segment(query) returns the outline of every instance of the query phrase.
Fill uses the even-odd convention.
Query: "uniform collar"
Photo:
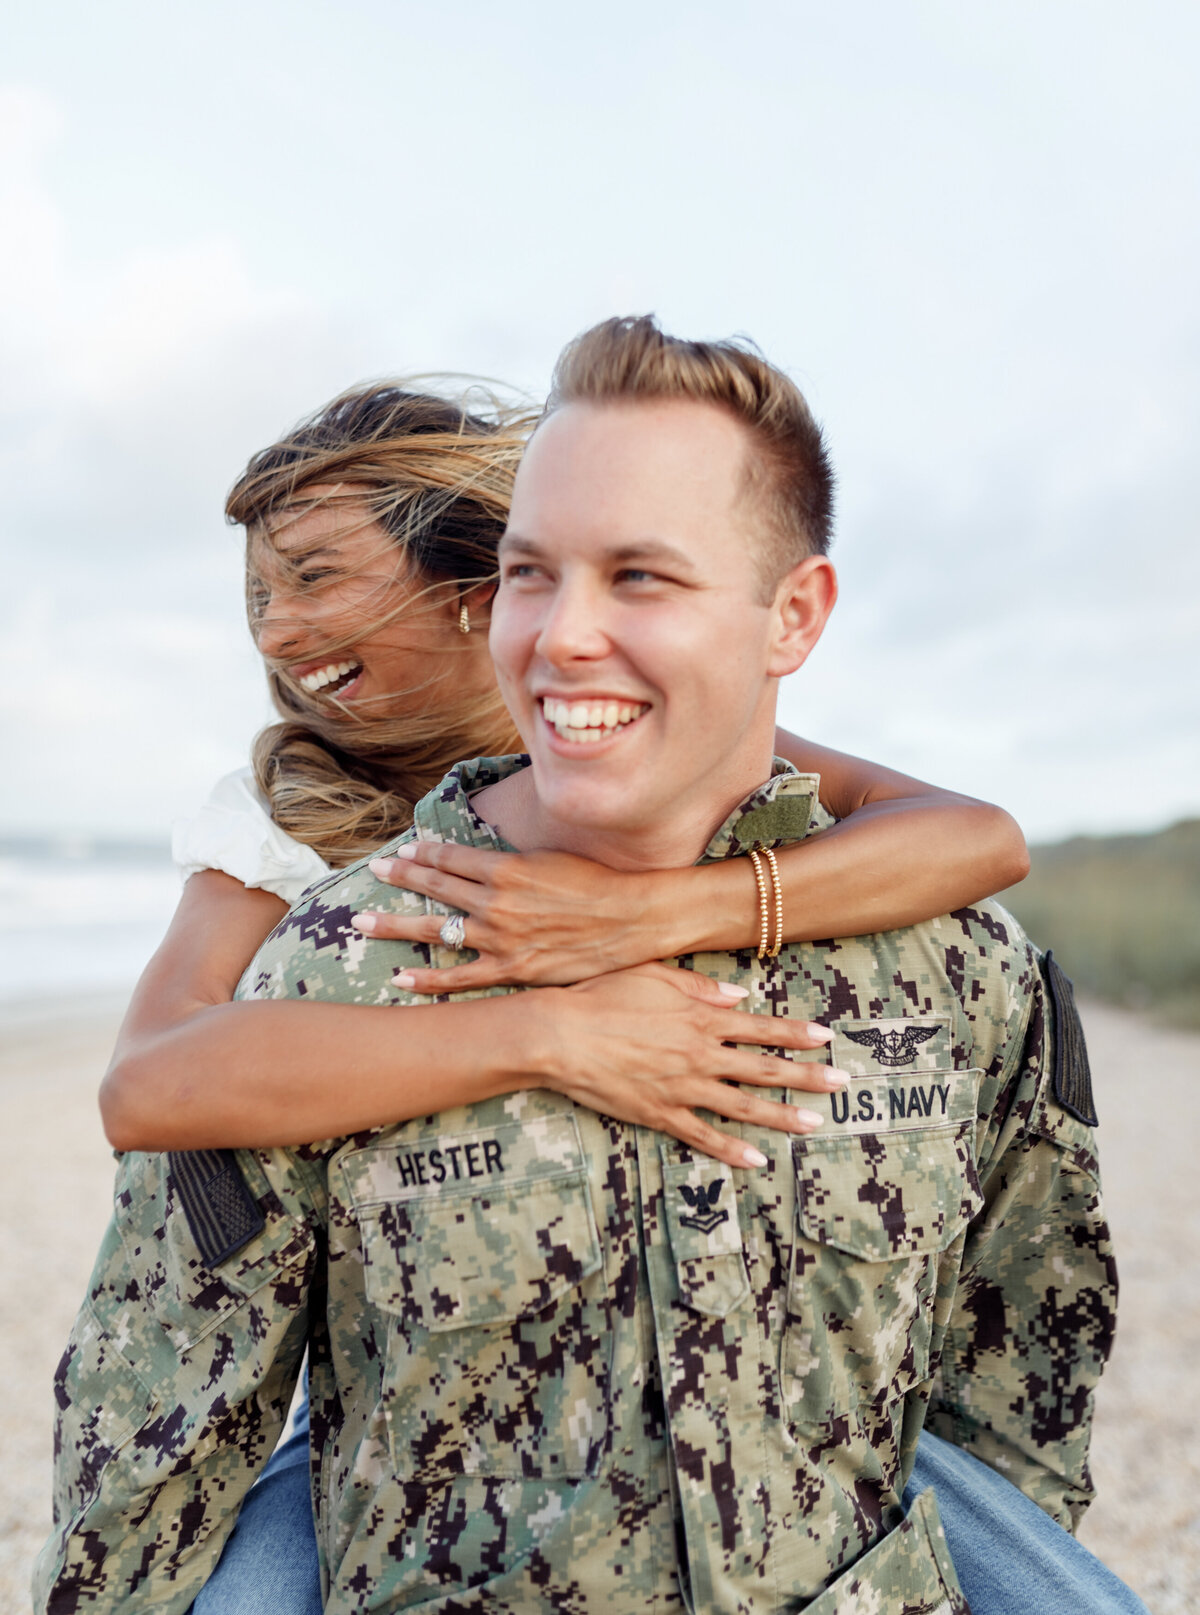
[[[778,757],[774,759],[772,776],[738,805],[712,837],[699,862],[712,862],[737,856],[756,846],[773,847],[802,840],[809,831],[818,795],[819,779],[814,775],[802,775],[787,761]]]
[[[819,784],[817,776],[800,774],[786,760],[775,758],[772,775],[737,806],[712,836],[699,862],[706,863],[734,857],[757,845],[773,847],[802,840],[812,825]],[[441,783],[418,803],[413,816],[416,839],[460,842],[508,851],[515,850],[473,811],[470,796],[529,765],[529,758],[524,753],[496,758],[475,759],[457,764]]]

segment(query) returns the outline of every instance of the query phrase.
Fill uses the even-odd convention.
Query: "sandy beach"
[[[1100,1496],[1083,1525],[1082,1538],[1143,1597],[1154,1615],[1187,1615],[1200,1606],[1200,1413],[1191,1378],[1200,1350],[1200,1287],[1195,1254],[1200,1245],[1200,1204],[1190,1191],[1200,1149],[1200,1036],[1163,1030],[1148,1021],[1093,1004],[1085,1012],[1101,1118],[1100,1145],[1122,1280],[1121,1325],[1114,1359],[1100,1392],[1093,1462]],[[113,1160],[101,1132],[93,1096],[119,1021],[120,1001],[109,999],[0,1012],[0,1123],[10,1153],[0,1192],[0,1380],[7,1388],[1,1424],[5,1462],[0,1470],[0,1611],[27,1611],[30,1567],[49,1527],[49,1442],[52,1374],[84,1287],[108,1212]]]

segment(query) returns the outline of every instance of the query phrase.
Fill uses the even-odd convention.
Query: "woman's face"
[[[259,652],[333,715],[387,716],[397,711],[418,712],[436,706],[445,675],[454,668],[456,690],[462,690],[462,676],[482,660],[490,677],[484,632],[472,640],[458,632],[458,591],[441,589],[429,592],[409,572],[403,555],[363,501],[339,497],[296,514],[286,512],[269,521],[269,541],[256,538],[253,559],[261,590],[254,626]],[[316,485],[305,492],[317,496],[335,491]]]

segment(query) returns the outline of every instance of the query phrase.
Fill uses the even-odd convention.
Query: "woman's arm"
[[[820,803],[840,821],[795,847],[776,852],[784,893],[784,935],[794,941],[861,934],[903,927],[979,900],[1024,878],[1030,865],[1024,837],[1014,819],[1001,808],[915,780],[871,762],[821,747],[781,730],[776,734],[776,750],[802,772],[820,774]],[[757,930],[756,890],[751,871],[738,861],[680,872],[681,913],[674,928],[679,939],[685,926],[690,938],[676,952],[745,946]],[[656,901],[658,925],[667,924],[672,894],[666,882]]]
[[[229,1002],[245,966],[287,908],[280,900],[212,870],[189,878],[168,934],[137,986],[101,1090],[101,1110],[108,1139],[119,1149],[147,1150],[276,1145],[340,1136],[529,1087],[552,1088],[607,1114],[667,1131],[733,1165],[762,1165],[760,1153],[695,1117],[697,1107],[753,1125],[803,1132],[820,1123],[816,1115],[746,1093],[732,1082],[828,1092],[846,1080],[825,1063],[790,1061],[724,1046],[726,1040],[812,1050],[830,1041],[824,1027],[737,1013],[732,1004],[744,993],[690,973],[654,966],[563,990],[554,988],[461,1003],[383,1008],[296,1001]]]
[[[421,992],[458,991],[502,982],[539,983],[570,981],[639,960],[750,946],[758,937],[758,901],[753,871],[747,859],[649,874],[621,874],[568,854],[507,855],[422,841],[404,849],[411,856],[380,861],[375,872],[391,883],[424,893],[467,914],[466,940],[482,957],[452,969],[413,972],[413,988]],[[784,900],[784,937],[791,942],[899,928],[978,900],[1024,878],[1030,864],[1021,830],[1004,810],[777,731],[776,748],[803,772],[820,774],[820,801],[841,822],[777,853]],[[366,916],[363,929],[375,936],[435,941],[439,920],[382,914]]]

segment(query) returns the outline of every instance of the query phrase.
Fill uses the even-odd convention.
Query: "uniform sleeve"
[[[172,855],[183,879],[206,868],[222,871],[248,887],[268,890],[292,906],[306,889],[329,876],[330,868],[314,850],[287,834],[273,819],[248,767],[221,778],[203,807],[195,815],[175,821],[172,833]]]
[[[304,1353],[308,1329],[308,1297],[321,1214],[319,1180],[295,1151],[203,1152],[216,1170],[207,1203],[166,1155],[126,1154],[119,1164],[112,1220],[55,1379],[54,1529],[35,1567],[34,1606],[37,1615],[63,1615],[93,1607],[129,1615],[183,1615],[216,1565],[241,1503],[281,1434]],[[251,1235],[221,1260],[221,1222],[236,1240],[247,1227]],[[229,1177],[232,1169],[246,1186],[244,1194]]]
[[[979,1163],[984,1206],[970,1227],[928,1423],[930,1429],[974,1454],[1010,1480],[1067,1528],[1074,1530],[1093,1495],[1088,1460],[1095,1388],[1111,1348],[1115,1324],[1116,1273],[1102,1201],[1093,1130],[1068,1109],[1068,1093],[1078,1095],[1087,1071],[1056,1069],[1055,1062],[1087,1062],[1076,1012],[1069,996],[1057,1003],[1030,953],[1032,988],[1024,1036],[1017,1039],[990,1113],[981,1124]]]

